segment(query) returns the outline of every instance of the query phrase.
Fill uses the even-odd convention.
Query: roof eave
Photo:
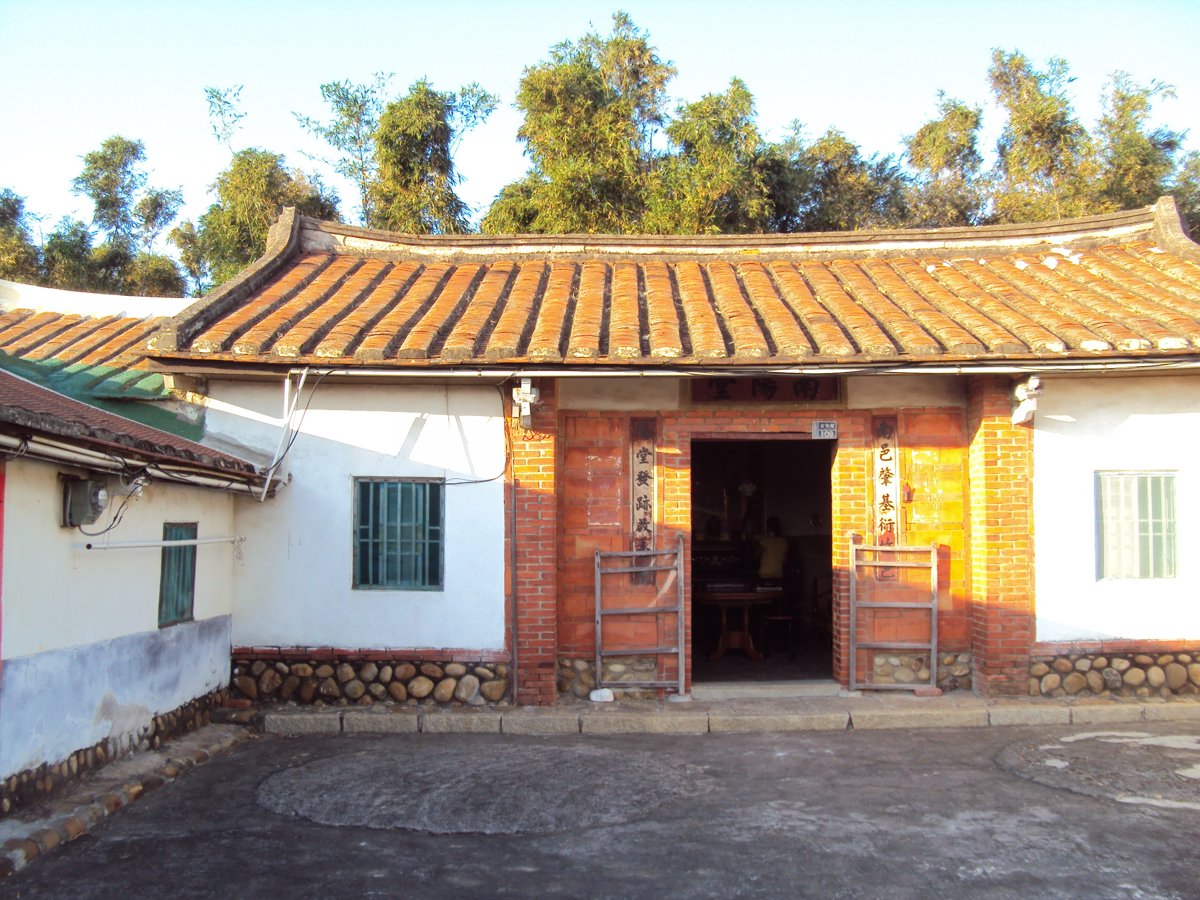
[[[210,323],[226,314],[243,300],[247,294],[259,289],[274,277],[299,247],[302,218],[293,207],[286,207],[271,227],[263,255],[237,275],[168,320],[149,342],[150,351],[173,351],[186,345]]]

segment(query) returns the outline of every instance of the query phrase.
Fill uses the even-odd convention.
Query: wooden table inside
[[[754,645],[749,620],[750,607],[768,604],[779,598],[782,594],[781,590],[765,591],[711,592],[697,593],[692,599],[697,606],[716,606],[720,608],[720,635],[717,647],[708,657],[714,661],[721,660],[729,649],[742,649],[749,658],[755,661],[760,661],[764,658]],[[730,629],[728,611],[732,608],[741,610],[741,627]]]

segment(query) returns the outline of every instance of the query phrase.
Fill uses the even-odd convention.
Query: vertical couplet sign
[[[631,515],[632,549],[636,551],[654,550],[655,542],[655,492],[656,420],[636,418],[631,420]],[[634,574],[634,580],[638,583],[653,582],[653,573]]]
[[[900,543],[900,484],[899,450],[897,442],[897,420],[895,416],[873,417],[872,427],[873,435],[873,488],[875,503],[875,513],[874,530],[877,544],[881,546],[892,546]]]

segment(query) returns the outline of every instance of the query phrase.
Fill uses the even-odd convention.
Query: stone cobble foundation
[[[1144,653],[1074,653],[1032,657],[1029,672],[1029,694],[1033,696],[1054,697],[1077,696],[1154,697],[1192,696],[1200,694],[1200,648],[1184,652]]]
[[[603,681],[606,687],[619,692],[621,699],[651,699],[657,696],[656,689],[620,689],[620,683],[650,680],[659,680],[656,675],[659,660],[654,656],[632,656],[628,657],[614,657],[604,660]],[[560,697],[587,698],[596,685],[594,660],[581,658],[559,658],[557,687]]]
[[[871,682],[877,684],[896,684],[916,687],[930,684],[929,655],[922,653],[901,653],[882,651],[874,655]],[[938,661],[935,686],[945,692],[956,690],[970,690],[972,686],[972,659],[969,653],[942,652],[938,656]]]
[[[173,710],[153,717],[151,721],[137,731],[111,736],[91,746],[77,750],[61,761],[45,764],[13,774],[0,783],[0,818],[56,795],[66,788],[82,781],[105,765],[135,752],[158,748],[164,742],[210,724],[212,710],[226,701],[229,694],[228,689],[221,689],[195,699]]]
[[[509,694],[508,663],[389,659],[256,658],[246,653],[233,658],[231,683],[235,697],[257,703],[292,703],[312,705],[366,705],[385,703],[410,705],[475,706],[507,704]]]

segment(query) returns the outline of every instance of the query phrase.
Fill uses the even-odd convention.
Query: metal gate
[[[860,545],[850,544],[850,689],[909,690],[936,685],[937,657],[938,547]]]
[[[679,536],[675,550],[595,552],[595,676],[597,688],[606,687],[619,691],[653,689],[675,687],[680,695],[685,694],[683,551],[683,537]],[[604,660],[610,656],[657,656],[672,655],[676,657],[677,679],[670,680],[659,676],[662,666],[660,661],[656,666],[653,678],[605,681],[604,676]],[[646,606],[604,606],[603,579],[616,575],[646,574],[656,588],[653,604]],[[654,617],[657,643],[647,646],[615,646],[605,637],[605,623],[616,617],[640,618]]]

